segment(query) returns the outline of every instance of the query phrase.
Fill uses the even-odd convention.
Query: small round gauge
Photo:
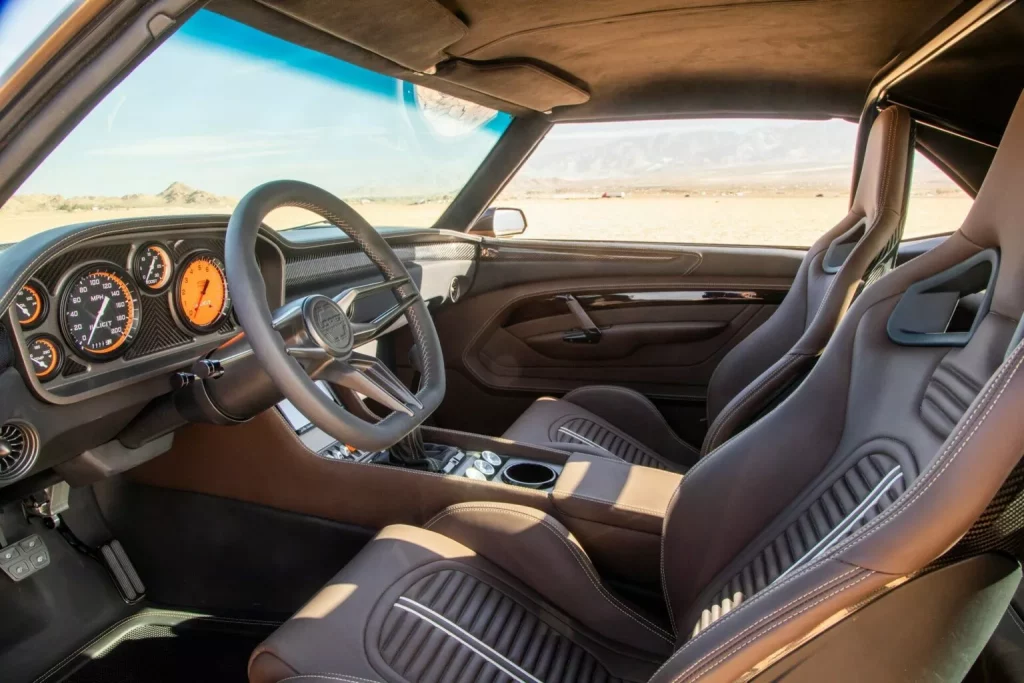
[[[149,243],[139,248],[134,257],[133,265],[136,279],[142,288],[150,292],[160,292],[170,283],[173,272],[173,261],[167,248],[157,243]]]
[[[111,264],[96,264],[80,272],[69,281],[61,302],[61,322],[64,333],[72,348],[88,357],[100,360],[112,359],[128,349],[138,330],[141,316],[138,290],[126,272]]]
[[[14,305],[18,321],[24,329],[33,329],[44,321],[47,311],[47,300],[42,286],[35,282],[31,282],[22,287],[15,299]]]
[[[176,296],[179,313],[186,324],[195,331],[200,333],[209,332],[216,328],[224,319],[230,306],[230,297],[223,263],[211,254],[201,253],[189,257],[179,270]]]
[[[59,342],[49,335],[39,335],[30,340],[28,344],[28,352],[29,364],[36,377],[40,380],[45,382],[56,376],[63,362],[62,352]]]

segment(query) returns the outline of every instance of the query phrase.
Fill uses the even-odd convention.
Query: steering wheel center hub
[[[353,332],[351,324],[346,314],[334,300],[322,295],[315,295],[310,297],[303,303],[302,314],[306,329],[314,343],[335,358],[347,358],[353,350]]]

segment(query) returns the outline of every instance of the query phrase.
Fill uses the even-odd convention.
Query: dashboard
[[[127,455],[118,438],[135,425],[144,424],[151,408],[178,395],[174,378],[243,332],[232,310],[233,293],[226,282],[223,261],[228,215],[158,217],[96,222],[58,228],[0,248],[0,445],[15,443],[8,431],[22,439],[23,458],[14,460],[0,452],[0,496],[18,491],[12,484],[32,477],[34,485],[56,475],[67,479],[82,454],[112,452]],[[260,232],[255,249],[271,311],[314,293],[333,296],[350,287],[380,281],[380,273],[361,250],[336,227],[316,227],[280,234],[267,229]],[[395,228],[381,231],[410,273],[431,308],[447,305],[472,289],[482,242],[473,236],[434,230]],[[357,322],[370,321],[395,303],[387,291],[360,299],[352,317]]]

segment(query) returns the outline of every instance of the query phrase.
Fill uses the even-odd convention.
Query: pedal
[[[108,544],[101,546],[99,554],[106,566],[126,602],[133,603],[141,599],[145,596],[146,589],[128,556],[119,541],[115,539]]]
[[[50,564],[50,554],[43,541],[38,535],[32,535],[20,541],[11,544],[0,549],[0,570],[15,582],[19,582],[40,571]]]

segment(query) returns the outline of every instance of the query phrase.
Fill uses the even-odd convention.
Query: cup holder
[[[501,477],[504,482],[512,485],[536,489],[540,489],[552,486],[557,478],[556,470],[544,464],[532,462],[519,462],[509,466],[502,471]]]

